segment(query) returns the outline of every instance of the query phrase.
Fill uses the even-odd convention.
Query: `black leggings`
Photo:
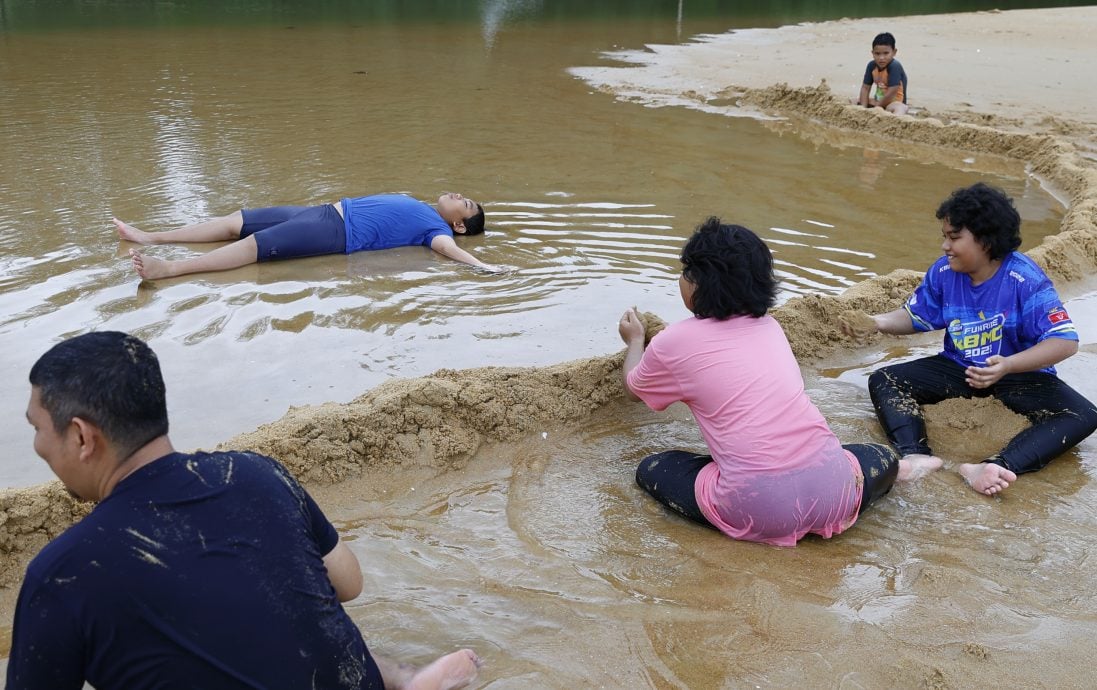
[[[1097,410],[1094,405],[1054,375],[1042,372],[1031,372],[1007,375],[987,389],[973,389],[965,382],[964,367],[942,355],[925,358],[882,368],[869,377],[870,395],[881,425],[892,443],[901,454],[932,454],[928,441],[921,406],[953,398],[981,398],[993,396],[1014,412],[1026,417],[1031,425],[1010,440],[1002,450],[984,461],[998,464],[1018,474],[1040,470],[1056,457],[1079,443],[1097,429]]]
[[[698,523],[712,527],[697,503],[694,488],[697,476],[712,460],[711,455],[701,455],[679,450],[671,450],[648,456],[638,466],[636,472],[636,483],[654,498],[675,512]],[[864,477],[859,515],[878,499],[890,491],[898,473],[899,459],[893,450],[881,444],[850,444],[842,446],[857,458]]]

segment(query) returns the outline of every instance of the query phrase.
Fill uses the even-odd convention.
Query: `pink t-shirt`
[[[779,322],[767,315],[760,318],[741,316],[724,320],[692,318],[673,324],[653,338],[640,363],[627,376],[628,387],[655,411],[681,400],[691,409],[714,461],[702,469],[695,483],[696,498],[705,517],[729,537],[790,547],[808,532],[830,537],[855,523],[861,500],[862,475],[857,459],[843,448],[805,392],[800,370]]]

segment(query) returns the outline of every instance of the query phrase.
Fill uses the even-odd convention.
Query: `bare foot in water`
[[[171,273],[168,262],[157,258],[144,255],[136,249],[131,249],[129,253],[130,255],[133,268],[142,279],[153,280],[170,277]]]
[[[899,471],[896,480],[901,482],[914,481],[920,479],[930,473],[939,469],[943,464],[943,460],[936,456],[921,454],[909,454],[900,459],[899,464]]]
[[[117,231],[120,239],[146,245],[155,243],[150,233],[138,229],[116,218],[112,218],[112,222],[116,225]]]
[[[472,650],[463,649],[439,658],[430,664],[417,671],[403,686],[404,690],[452,690],[465,687],[475,679],[483,662]]]
[[[960,465],[958,471],[975,491],[990,496],[1000,492],[1007,488],[1018,477],[1015,473],[999,465],[987,462],[988,463],[965,463]]]

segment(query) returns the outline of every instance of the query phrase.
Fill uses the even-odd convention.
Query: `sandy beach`
[[[1097,48],[1079,45],[1097,30],[1096,7],[836,21],[704,36],[681,45],[660,45],[607,55],[605,65],[575,67],[572,74],[619,98],[655,106],[681,106],[725,114],[769,118],[794,131],[825,131],[827,137],[852,145],[868,136],[881,147],[1004,157],[1024,161],[1031,175],[1063,201],[1066,210],[1059,233],[1029,252],[1068,297],[1090,291],[1097,263],[1097,123],[1091,77]],[[325,501],[346,506],[361,499],[362,478],[397,469],[461,473],[485,447],[500,457],[499,444],[518,443],[531,434],[581,423],[622,398],[619,351],[542,368],[443,370],[423,378],[391,380],[348,403],[293,408],[283,419],[223,442],[222,448],[247,448],[277,457]],[[851,308],[877,313],[899,306],[921,279],[921,265],[864,281],[839,296],[796,297],[774,311],[807,371],[832,365],[837,352],[857,349],[837,328],[838,315]],[[0,607],[9,621],[23,569],[39,548],[90,509],[74,501],[55,483],[0,493]],[[1026,664],[956,635],[947,661],[926,668],[917,651],[898,652],[892,669],[860,678],[870,685],[887,682],[904,687],[948,687],[1028,676]],[[869,57],[871,37],[882,30],[894,33],[899,57],[910,77],[910,115],[896,116],[850,105]],[[889,587],[913,586],[922,600],[944,600],[965,584],[942,564],[923,565],[891,575]],[[880,627],[864,626],[839,651],[845,660],[916,639],[919,644],[934,637],[931,623],[924,620],[893,638]],[[1075,669],[1077,647],[1042,661],[1040,682],[1050,685],[1082,681]],[[980,405],[970,412],[972,423],[954,429],[953,437],[962,439],[973,425],[1012,429],[1020,422],[998,405]],[[1060,621],[1062,635],[1092,633],[1092,615]],[[778,588],[750,590],[758,609],[781,604]],[[928,413],[931,425],[947,428],[957,409],[939,406]],[[957,596],[956,607],[976,618],[983,614],[978,596]],[[775,635],[787,627],[797,649],[805,632],[769,619]],[[788,552],[775,550],[759,557],[768,565],[781,566]],[[796,678],[775,672],[766,678],[779,686]],[[661,326],[660,316],[650,314],[649,337]],[[802,611],[789,620],[810,625],[814,619]],[[814,556],[826,546],[814,544],[803,550]],[[1067,606],[1092,604],[1092,593]]]
[[[813,89],[825,83],[838,101],[857,95],[874,35],[887,30],[897,37],[897,55],[909,75],[908,103],[912,109],[911,119],[933,117],[947,123],[965,122],[1014,131],[1054,134],[1092,144],[1097,125],[1093,95],[1086,85],[1091,82],[1090,54],[1067,36],[1083,37],[1097,25],[1097,6],[1054,9],[1000,11],[871,19],[849,19],[768,29],[751,29],[698,37],[688,44],[649,46],[647,51],[624,51],[607,55],[633,67],[582,67],[572,72],[596,86],[623,96],[659,105],[720,101],[783,84],[792,89]],[[772,114],[787,114],[783,107],[760,106]]]

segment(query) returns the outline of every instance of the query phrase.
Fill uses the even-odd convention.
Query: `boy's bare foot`
[[[136,249],[131,249],[129,253],[130,255],[133,268],[142,279],[153,280],[172,276],[168,261],[144,255]]]
[[[959,466],[958,471],[975,491],[989,496],[1000,492],[1007,488],[1018,477],[1015,473],[997,464],[987,462],[985,463],[964,463]]]
[[[465,687],[475,679],[483,662],[472,650],[463,649],[439,658],[430,664],[417,671],[404,685],[405,690],[451,690]]]
[[[150,233],[138,229],[116,218],[112,218],[112,222],[116,225],[117,231],[120,239],[146,245],[155,243]]]
[[[899,464],[899,470],[896,481],[904,482],[917,480],[938,469],[943,465],[943,460],[936,456],[921,454],[909,454],[900,459]]]

